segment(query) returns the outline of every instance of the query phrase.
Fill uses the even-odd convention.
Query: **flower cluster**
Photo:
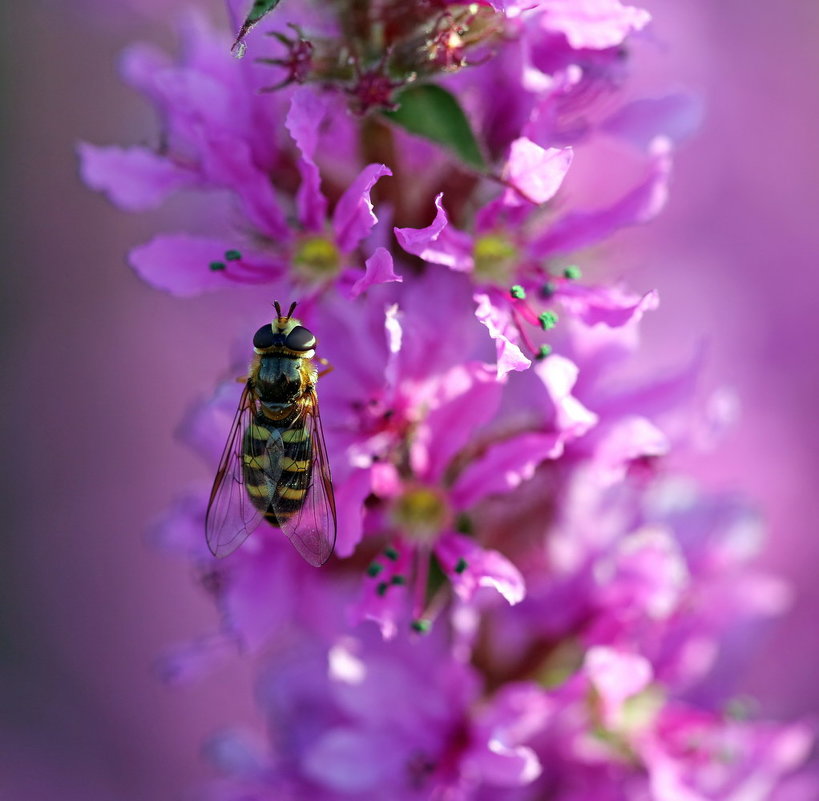
[[[190,231],[161,234],[130,252],[130,264],[146,282],[178,296],[258,285],[261,311],[275,297],[295,297],[333,372],[319,379],[318,392],[334,487],[338,535],[333,562],[318,571],[302,562],[280,531],[265,524],[229,559],[212,560],[204,539],[206,490],[182,497],[157,528],[156,542],[193,560],[222,614],[222,629],[166,655],[164,676],[183,681],[228,657],[238,643],[261,662],[257,697],[268,724],[267,738],[224,732],[207,749],[224,776],[209,789],[213,799],[554,799],[558,801],[690,801],[771,797],[805,758],[812,736],[805,725],[767,723],[737,712],[735,678],[760,622],[780,612],[789,600],[786,588],[751,565],[759,544],[760,523],[739,499],[707,492],[674,473],[674,453],[712,441],[722,421],[697,386],[698,359],[660,376],[639,376],[639,328],[659,298],[614,283],[586,280],[576,262],[595,270],[594,250],[622,228],[651,220],[665,203],[675,146],[696,126],[697,102],[683,93],[633,99],[626,91],[630,48],[638,46],[650,15],[616,0],[495,0],[467,5],[446,0],[292,3],[258,0],[247,16],[232,8],[234,60],[229,29],[215,31],[198,16],[186,19],[178,60],[144,44],[125,53],[122,74],[155,105],[162,128],[156,147],[80,147],[83,178],[125,210],[148,210],[181,190],[191,202]],[[215,466],[242,392],[231,380],[188,416],[182,435]]]

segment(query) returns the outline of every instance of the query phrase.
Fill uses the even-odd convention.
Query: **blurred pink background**
[[[115,56],[130,40],[147,37],[170,45],[169,22],[152,23],[163,3],[136,0],[100,11],[92,0],[61,3],[42,1],[0,7],[3,179],[3,386],[6,524],[0,614],[0,799],[166,801],[186,797],[210,773],[197,753],[203,737],[220,726],[254,718],[250,673],[238,660],[207,680],[187,688],[165,688],[150,671],[162,648],[211,630],[217,618],[186,565],[152,552],[144,544],[144,530],[181,488],[208,478],[206,467],[172,438],[187,405],[224,373],[230,342],[241,329],[241,310],[260,307],[249,295],[176,301],[141,285],[124,265],[125,251],[158,229],[173,229],[174,205],[153,214],[127,216],[79,184],[73,150],[78,138],[102,144],[151,141],[156,126],[147,105],[118,82]],[[715,456],[690,460],[691,469],[714,487],[738,489],[754,499],[770,523],[764,564],[789,579],[797,591],[793,610],[771,633],[742,686],[759,697],[764,713],[776,716],[815,716],[819,709],[817,614],[819,610],[819,538],[814,531],[819,512],[819,429],[815,409],[819,381],[816,254],[819,250],[819,160],[816,149],[819,6],[811,2],[749,3],[745,0],[690,0],[684,4],[642,3],[655,13],[656,48],[637,61],[648,89],[685,87],[704,93],[708,109],[704,129],[679,152],[670,207],[647,229],[622,234],[609,248],[612,259],[638,289],[659,288],[663,307],[646,322],[646,363],[656,365],[689,355],[703,338],[710,344],[706,383],[735,387],[743,404],[742,418]]]

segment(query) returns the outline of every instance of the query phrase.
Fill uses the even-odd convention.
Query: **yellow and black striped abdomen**
[[[302,506],[312,479],[312,444],[307,430],[300,420],[283,428],[260,412],[246,431],[243,444],[243,462],[244,480],[247,493],[254,505],[263,512],[266,520],[274,526],[278,526],[298,511]],[[270,476],[279,474],[279,467],[281,471],[272,494]],[[271,441],[276,444],[270,448]]]

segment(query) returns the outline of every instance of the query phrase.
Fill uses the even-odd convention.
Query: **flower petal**
[[[469,235],[450,226],[447,215],[441,203],[443,193],[435,197],[436,215],[432,223],[424,229],[404,228],[394,228],[395,235],[402,248],[408,252],[421,258],[430,263],[439,264],[460,272],[471,272],[474,267],[474,260],[472,255],[473,243]]]
[[[304,86],[296,90],[293,96],[285,124],[300,152],[302,157],[298,165],[302,180],[296,198],[299,220],[303,227],[312,231],[320,230],[325,221],[328,202],[320,190],[320,175],[314,157],[318,145],[319,129],[327,110],[327,104],[324,97],[311,88]]]
[[[524,355],[519,346],[509,338],[514,329],[508,315],[504,315],[501,309],[494,305],[489,295],[482,293],[476,293],[473,298],[477,305],[475,312],[476,318],[488,329],[490,337],[494,340],[496,345],[497,375],[498,379],[503,378],[508,372],[526,370],[531,364],[531,360]]]
[[[536,5],[544,14],[542,25],[547,30],[564,34],[570,45],[576,49],[605,49],[619,46],[631,32],[642,29],[651,19],[649,12],[635,7],[625,6],[618,0],[541,0]]]
[[[366,273],[356,281],[350,289],[350,297],[355,298],[372,285],[394,282],[403,282],[403,277],[394,273],[394,266],[392,257],[389,251],[382,247],[378,247],[371,257],[365,261]]]
[[[601,646],[594,646],[587,652],[584,662],[584,670],[598,693],[602,702],[602,712],[604,723],[610,727],[616,726],[621,716],[623,704],[626,700],[646,688],[653,676],[653,670],[650,662],[641,656],[618,651],[613,648]]]
[[[654,218],[663,208],[668,196],[668,184],[671,174],[672,160],[667,143],[659,143],[655,140],[652,163],[649,172],[643,181],[608,207],[584,212],[571,212],[561,217],[541,236],[531,243],[531,253],[540,258],[589,246],[607,238],[621,228],[644,223]]]
[[[339,249],[344,253],[348,253],[355,249],[358,245],[370,232],[377,220],[370,197],[370,190],[381,177],[393,175],[391,171],[386,165],[373,163],[366,166],[353,181],[340,198],[334,210],[332,223]]]
[[[167,291],[174,295],[186,297],[237,285],[269,283],[283,273],[284,266],[259,256],[245,253],[242,259],[237,261],[225,260],[225,254],[235,248],[235,243],[228,240],[193,236],[185,234],[160,235],[149,242],[132,250],[129,256],[130,264],[141,278],[156,288]],[[213,269],[210,265],[219,265],[219,269]]]
[[[527,433],[503,441],[492,446],[480,457],[472,461],[457,480],[452,490],[451,499],[458,508],[466,509],[472,506],[488,495],[510,491],[532,477],[537,466],[546,459],[555,457],[562,452],[560,438],[554,434]]]
[[[522,137],[512,142],[510,155],[504,170],[504,177],[515,189],[507,189],[504,200],[508,205],[521,205],[521,196],[532,203],[539,204],[544,203],[553,197],[560,187],[568,171],[573,159],[573,148],[543,148],[527,138]]]
[[[442,535],[435,546],[435,554],[453,586],[455,593],[465,602],[470,601],[480,587],[493,587],[512,605],[519,603],[525,597],[525,585],[522,575],[515,565],[498,551],[482,549],[473,539],[460,534],[452,532]]]
[[[145,148],[98,147],[87,143],[78,143],[81,176],[85,183],[93,189],[104,192],[113,204],[126,211],[142,211],[156,207],[171,194],[179,189],[195,185],[200,179],[195,171],[181,166]]]

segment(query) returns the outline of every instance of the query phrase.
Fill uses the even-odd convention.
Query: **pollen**
[[[304,238],[297,247],[294,257],[294,265],[296,269],[309,279],[328,279],[333,277],[339,272],[341,264],[340,253],[335,244],[327,238],[318,236]]]
[[[410,489],[398,498],[393,509],[393,519],[409,538],[422,542],[432,542],[451,519],[451,512],[443,494],[433,488],[425,487],[415,487]]]
[[[502,284],[508,284],[509,279],[514,275],[516,262],[518,258],[518,250],[510,240],[503,236],[494,234],[477,237],[474,246],[473,253],[476,277],[482,280]]]

